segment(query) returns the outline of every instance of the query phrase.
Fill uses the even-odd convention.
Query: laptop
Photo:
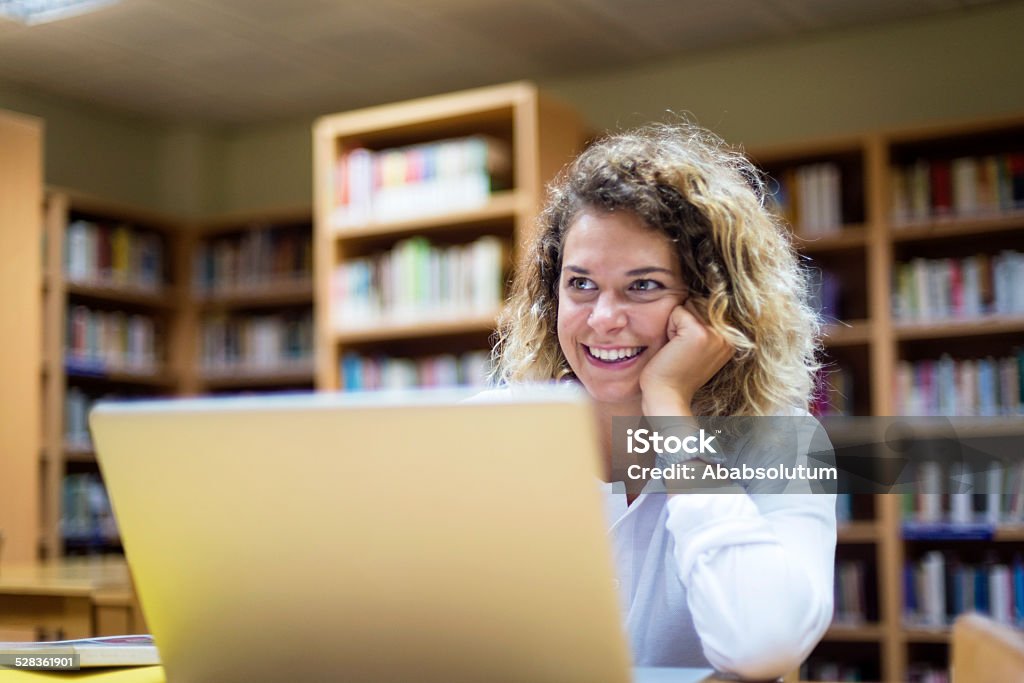
[[[497,399],[467,402],[464,392],[440,391],[203,399],[100,404],[90,415],[92,433],[144,614],[157,643],[169,683],[304,681],[421,682],[439,681],[624,682],[633,679],[699,681],[706,675],[632,670],[621,623],[599,486],[595,420],[586,399],[575,392],[547,389],[502,393]]]

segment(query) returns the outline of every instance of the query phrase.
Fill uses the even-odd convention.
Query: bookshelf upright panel
[[[41,494],[41,428],[43,417],[41,410],[41,383],[52,369],[44,365],[41,353],[43,323],[40,304],[45,284],[40,255],[43,246],[42,223],[43,152],[43,123],[32,117],[0,111],[0,253],[3,259],[0,278],[4,301],[0,318],[3,352],[0,356],[0,468],[0,564],[31,562],[37,555],[40,528],[37,512]]]

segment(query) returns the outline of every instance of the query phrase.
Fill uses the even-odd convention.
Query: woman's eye
[[[593,282],[587,278],[579,277],[570,277],[567,283],[569,289],[582,290],[591,290],[596,288]]]
[[[637,291],[651,291],[663,289],[663,285],[658,281],[650,279],[642,279],[636,281],[631,284],[630,288]]]

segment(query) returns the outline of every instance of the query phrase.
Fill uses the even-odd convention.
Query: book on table
[[[157,649],[151,635],[143,634],[76,639],[72,640],[29,642],[0,642],[0,654],[24,654],[33,656],[78,654],[80,668],[130,666],[146,666],[161,664]]]

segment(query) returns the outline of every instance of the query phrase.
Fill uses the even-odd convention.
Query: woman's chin
[[[642,399],[642,394],[638,386],[627,389],[626,388],[618,389],[607,387],[591,387],[587,386],[586,389],[593,400],[597,403],[612,406],[621,406],[632,410],[639,411]]]

